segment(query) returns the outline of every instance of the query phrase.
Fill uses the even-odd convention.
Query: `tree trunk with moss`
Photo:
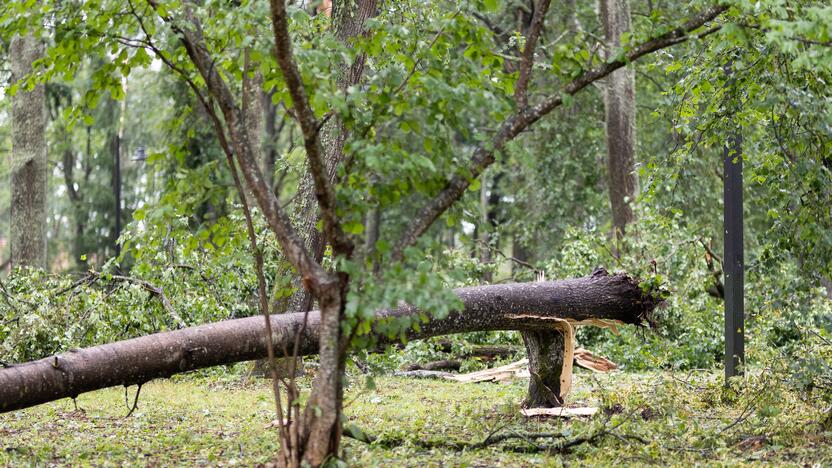
[[[48,163],[45,135],[45,86],[39,83],[31,91],[22,86],[12,98],[11,206],[11,266],[27,266],[47,269],[47,225],[46,212]],[[25,37],[15,36],[12,40],[9,49],[13,82],[23,79],[32,72],[32,63],[43,57],[43,44],[35,37],[30,35]]]

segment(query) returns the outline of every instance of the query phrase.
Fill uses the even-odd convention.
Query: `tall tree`
[[[608,186],[613,218],[613,229],[616,237],[621,237],[625,233],[626,225],[635,220],[631,204],[636,194],[637,180],[635,169],[635,70],[631,67],[623,67],[609,74],[604,92],[608,178]],[[605,34],[606,48],[605,52],[608,59],[620,52],[622,34],[630,30],[631,20],[628,0],[600,0],[599,13]]]
[[[31,266],[45,269],[47,265],[47,231],[46,208],[47,186],[47,150],[45,136],[45,85],[37,84],[32,89],[22,86],[12,98],[11,215],[11,266]],[[43,45],[33,34],[24,36],[16,35],[11,41],[10,50],[12,81],[16,82],[31,74],[34,62],[43,56]]]

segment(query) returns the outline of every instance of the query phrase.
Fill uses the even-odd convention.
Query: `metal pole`
[[[743,235],[743,189],[741,135],[738,129],[724,146],[724,266],[725,282],[725,379],[742,374],[742,365],[744,361],[744,264]]]

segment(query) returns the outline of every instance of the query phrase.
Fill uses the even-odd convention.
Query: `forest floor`
[[[771,387],[754,377],[745,383],[745,390],[726,389],[717,370],[691,374],[651,373],[576,374],[570,405],[594,405],[603,409],[595,417],[568,419],[529,419],[518,413],[527,382],[469,384],[388,376],[376,377],[373,390],[360,374],[351,374],[346,413],[351,423],[378,439],[371,445],[346,438],[345,457],[352,466],[559,466],[576,464],[601,466],[640,465],[759,465],[822,466],[832,464],[832,433],[821,428],[822,411],[787,395],[771,395]],[[267,462],[277,449],[277,430],[269,427],[274,407],[268,380],[241,381],[239,374],[215,372],[147,383],[141,392],[138,408],[128,419],[123,387],[81,395],[76,412],[70,399],[0,416],[0,465],[145,465],[255,465]],[[525,436],[481,448],[465,447],[502,433]],[[555,433],[559,437],[530,440],[528,433]],[[131,387],[128,396],[131,404],[136,387]],[[561,448],[568,442],[576,443],[569,449]]]

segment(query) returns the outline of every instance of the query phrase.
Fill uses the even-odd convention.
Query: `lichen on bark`
[[[23,85],[12,98],[11,204],[11,266],[27,266],[47,269],[46,209],[47,189],[47,150],[45,138],[45,90],[43,84],[36,84],[30,91]],[[34,35],[13,37],[9,49],[13,82],[19,82],[32,74],[34,61],[43,56],[43,45]]]

